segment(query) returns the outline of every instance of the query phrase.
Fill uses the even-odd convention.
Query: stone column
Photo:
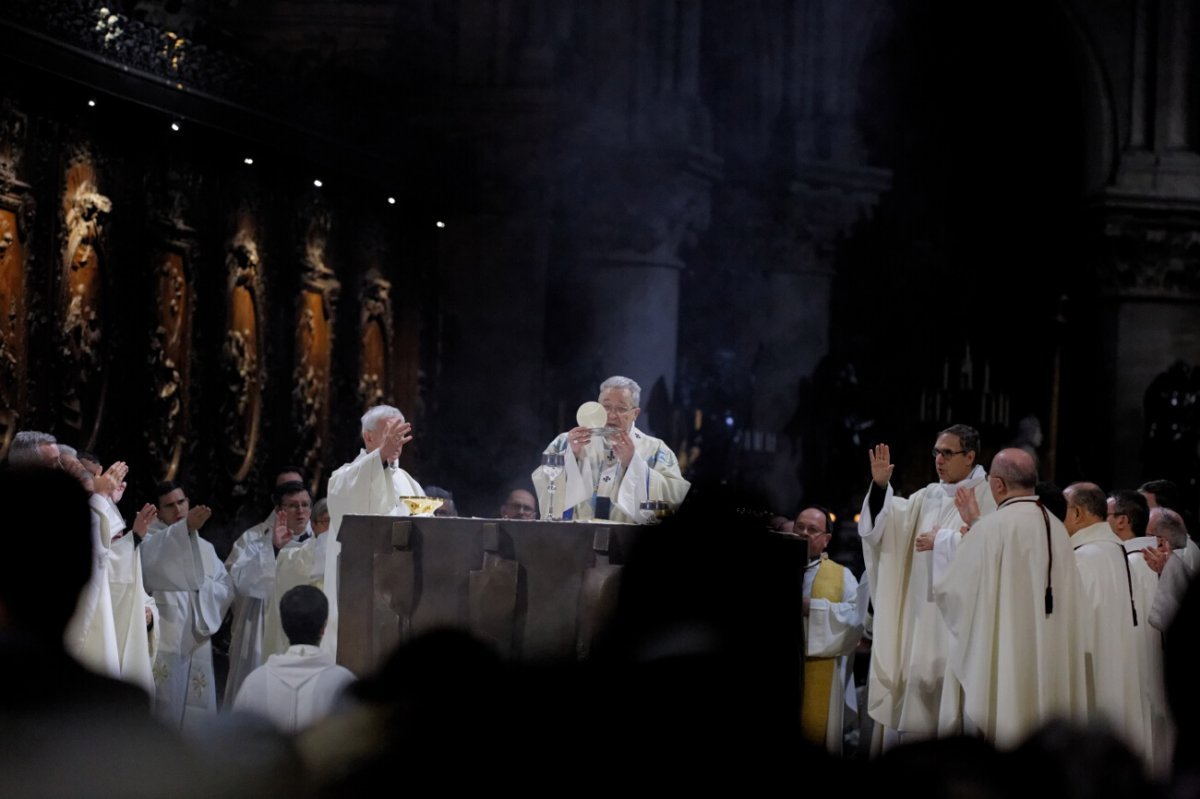
[[[762,484],[777,509],[790,509],[801,499],[803,471],[802,441],[787,433],[805,382],[811,380],[820,361],[829,351],[830,318],[836,246],[854,224],[867,215],[891,180],[886,170],[808,164],[796,175],[783,202],[786,209],[785,224],[773,241],[766,241],[766,312],[758,324],[760,347],[754,375],[755,392],[752,405],[754,430],[747,438],[747,478]]]
[[[663,434],[668,420],[650,418],[650,398],[657,385],[666,389],[668,402],[674,389],[677,352],[680,274],[685,265],[680,250],[709,224],[710,186],[718,175],[719,161],[710,154],[694,151],[671,154],[639,152],[616,155],[586,175],[590,197],[576,221],[576,239],[581,249],[575,278],[551,316],[573,327],[572,337],[577,343],[572,369],[587,393],[579,399],[591,399],[599,380],[618,373],[632,378],[642,384],[643,427]]]

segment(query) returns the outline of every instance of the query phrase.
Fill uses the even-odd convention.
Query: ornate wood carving
[[[23,156],[27,126],[27,118],[6,102],[0,108],[0,458],[4,457],[25,409],[26,389],[26,243],[32,225],[33,203],[30,187],[18,178],[18,167]]]
[[[86,448],[93,448],[103,416],[107,382],[102,362],[104,227],[112,208],[111,200],[100,191],[99,180],[93,157],[86,147],[77,147],[69,160],[65,175],[62,202],[63,221],[59,302],[59,338],[63,372],[62,422],[78,431],[78,441]]]
[[[250,475],[258,447],[263,391],[266,379],[265,358],[265,335],[262,322],[263,279],[257,232],[252,214],[245,210],[240,217],[237,231],[227,246],[225,263],[227,275],[225,332],[222,351],[223,373],[222,417],[226,445],[224,451],[227,471],[234,480],[243,481]]]
[[[359,403],[364,412],[369,408],[378,404],[392,401],[392,376],[390,367],[394,333],[392,317],[391,282],[382,277],[376,270],[372,269],[366,276],[360,292],[360,350],[359,375],[357,389]]]
[[[164,191],[159,196],[151,198],[151,208],[155,209],[155,220],[163,235],[152,252],[154,327],[150,342],[149,364],[153,383],[152,403],[144,429],[148,452],[156,466],[160,480],[175,480],[189,436],[190,418],[189,408],[193,306],[192,272],[196,249],[194,231],[187,223],[187,195],[185,187],[192,181],[189,176],[172,172]]]
[[[315,493],[323,481],[324,465],[329,426],[329,384],[331,372],[334,315],[340,284],[325,259],[330,225],[329,213],[323,210],[315,210],[310,214],[302,257],[302,284],[298,300],[298,322],[296,330],[296,358],[293,383],[293,405],[298,437],[297,459],[310,477],[310,490]]]

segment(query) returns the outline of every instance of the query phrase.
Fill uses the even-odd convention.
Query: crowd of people
[[[17,539],[0,592],[0,636],[6,668],[19,679],[4,689],[5,782],[15,796],[69,792],[70,781],[52,765],[60,749],[84,760],[96,795],[224,792],[251,795],[288,790],[316,795],[366,789],[415,752],[433,761],[451,754],[491,767],[547,756],[583,768],[597,745],[621,739],[626,759],[609,777],[671,757],[664,740],[714,758],[705,767],[721,772],[755,751],[783,774],[796,763],[810,764],[832,790],[855,778],[847,763],[870,758],[860,784],[921,775],[948,792],[965,785],[973,795],[1017,795],[1027,789],[1007,764],[1040,762],[1064,780],[1080,779],[1065,758],[1097,757],[1094,779],[1137,792],[1197,796],[1194,734],[1179,706],[1192,697],[1180,661],[1197,614],[1191,582],[1200,562],[1172,484],[1162,480],[1109,493],[1086,481],[1059,488],[1038,481],[1036,456],[1021,448],[1002,449],[984,469],[978,432],[963,424],[939,432],[932,453],[938,480],[904,498],[893,489],[891,449],[882,442],[867,452],[870,478],[856,526],[865,568],[860,573],[828,556],[842,523],[817,503],[767,524],[720,488],[692,492],[667,444],[637,429],[640,387],[615,376],[599,386],[605,426],[580,425],[556,437],[545,450],[564,456],[560,475],[534,470],[531,488],[513,488],[499,504],[495,517],[533,521],[550,500],[562,504],[561,518],[645,524],[644,503],[662,501],[676,509],[629,561],[612,627],[587,662],[532,669],[506,662],[463,631],[446,631],[404,644],[376,674],[353,674],[337,664],[338,530],[346,514],[408,515],[408,497],[439,496],[438,516],[458,514],[449,490],[423,486],[397,463],[413,428],[396,407],[376,406],[363,415],[361,453],[330,475],[327,496],[315,502],[300,472],[289,467],[273,475],[272,510],[237,539],[224,562],[202,534],[212,509],[191,503],[183,486],[167,481],[127,520],[119,510],[129,470],[30,430],[15,435],[0,480],[0,502],[17,509]],[[787,539],[805,552],[802,584],[790,586],[776,539]],[[214,668],[212,639],[226,622],[231,630],[227,677]],[[44,535],[53,536],[57,567],[46,575]],[[711,595],[713,570],[728,576],[719,603]],[[857,658],[869,659],[864,679],[858,679]]]

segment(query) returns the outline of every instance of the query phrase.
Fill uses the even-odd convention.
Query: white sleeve
[[[850,571],[844,572],[842,601],[837,602],[816,598],[811,599],[809,604],[807,654],[811,657],[832,657],[849,654],[856,648],[862,636],[862,613],[858,607],[859,584]]]

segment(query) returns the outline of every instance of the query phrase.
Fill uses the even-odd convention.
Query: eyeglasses
[[[289,503],[285,503],[281,506],[286,510],[290,511],[309,510],[311,509],[311,504],[307,502],[291,502]]]
[[[793,533],[797,534],[806,533],[811,536],[826,534],[826,530],[820,528],[813,524],[805,525],[797,525],[799,524],[793,526]]]
[[[956,455],[964,454],[968,451],[964,450],[954,451],[956,450],[934,448],[932,450],[932,454],[935,458],[939,456],[945,459],[948,459]]]
[[[619,415],[625,415],[631,412],[634,408],[622,406],[602,405],[606,413],[613,413]]]

